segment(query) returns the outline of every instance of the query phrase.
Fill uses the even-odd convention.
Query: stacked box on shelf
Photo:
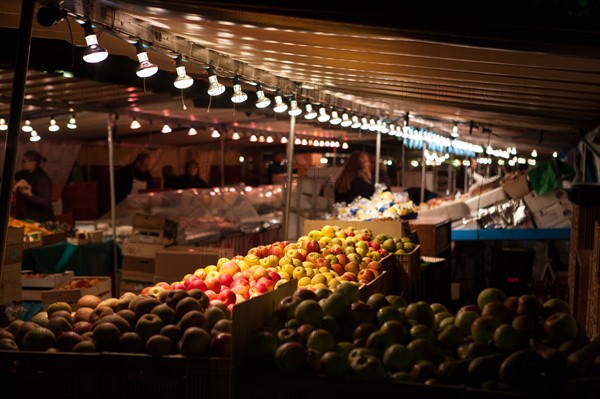
[[[42,291],[51,290],[61,285],[70,281],[74,278],[74,271],[65,271],[61,273],[45,274],[36,273],[29,271],[21,271],[22,300],[27,301],[42,301]]]
[[[51,303],[58,302],[66,302],[74,306],[81,297],[85,295],[96,295],[102,299],[106,299],[112,297],[111,282],[110,277],[98,276],[77,276],[68,282],[53,289],[42,292],[42,306],[46,309]]]
[[[446,251],[450,248],[451,240],[451,219],[444,217],[422,217],[420,216],[416,219],[409,221],[410,228],[415,230],[421,247],[421,255],[435,257]]]

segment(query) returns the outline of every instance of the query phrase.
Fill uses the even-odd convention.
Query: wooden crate
[[[24,240],[24,227],[11,227],[9,226],[8,230],[7,228],[6,244],[22,244]]]
[[[21,272],[21,283],[23,288],[39,288],[52,289],[70,281],[74,278],[74,272],[70,270],[67,270],[61,273],[45,274],[36,273],[32,271],[25,270]]]
[[[52,303],[57,302],[66,302],[74,306],[80,297],[89,294],[98,296],[104,299],[111,296],[111,278],[103,276],[78,276],[70,281],[85,280],[98,280],[98,282],[91,287],[79,288],[68,288],[71,281],[53,289],[42,292],[42,304],[45,308]]]
[[[353,227],[357,229],[370,229],[375,237],[378,234],[386,234],[392,237],[404,237],[410,233],[408,221],[402,220],[383,220],[361,221],[351,221],[335,219],[311,220],[308,219],[304,221],[304,234],[308,234],[312,230],[321,230],[322,226],[329,225],[338,226],[341,228]]]
[[[360,300],[366,302],[367,300],[372,294],[377,293],[387,294],[390,288],[391,284],[391,273],[385,270],[378,276],[378,277],[366,284],[359,285],[359,292]]]

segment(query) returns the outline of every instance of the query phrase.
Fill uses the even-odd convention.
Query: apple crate
[[[35,272],[31,270],[23,270],[21,273],[21,284],[23,288],[39,288],[52,289],[70,281],[74,278],[74,272],[70,270],[67,270],[61,273],[43,274]]]
[[[72,280],[54,289],[43,291],[41,299],[43,307],[46,308],[52,303],[57,302],[66,302],[72,305],[75,305],[79,298],[85,295],[96,295],[102,299],[106,299],[112,297],[111,282],[111,278],[103,276],[77,276]],[[72,282],[85,281],[92,282],[92,286],[87,286],[83,283],[80,284],[80,287],[71,284]]]
[[[419,243],[412,252],[404,254],[394,254],[396,261],[396,263],[393,268],[392,284],[390,288],[402,290],[406,289],[413,285],[420,275],[421,271],[421,246]]]
[[[391,273],[384,270],[378,277],[366,284],[361,284],[359,287],[359,295],[361,300],[366,302],[367,300],[372,294],[377,293],[387,294],[390,288],[391,283],[390,279]]]

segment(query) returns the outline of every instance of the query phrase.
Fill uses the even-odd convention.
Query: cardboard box
[[[552,228],[569,227],[572,211],[567,203],[557,202],[532,214],[535,223],[538,228]]]
[[[386,234],[395,237],[402,237],[409,234],[408,222],[403,220],[384,220],[362,221],[350,221],[335,219],[311,220],[307,218],[304,222],[304,234],[308,234],[312,230],[321,230],[322,226],[329,225],[338,226],[343,229],[349,227],[353,227],[357,229],[370,229],[374,236],[378,234]]]
[[[2,273],[0,277],[0,283],[7,285],[17,285],[20,289],[21,285],[21,263],[12,263],[10,264],[6,264],[2,266]]]
[[[182,279],[186,274],[193,273],[198,269],[209,265],[216,264],[219,258],[230,258],[234,256],[232,248],[193,247],[181,246],[173,246],[156,252],[155,265],[155,277],[161,281],[177,281]]]
[[[132,225],[132,231],[130,239],[130,242],[134,242],[148,244],[157,244],[168,245],[175,242],[177,230],[177,223],[169,220],[161,216],[137,214],[133,216]]]
[[[154,275],[155,271],[155,258],[149,258],[129,256],[125,256],[123,259],[122,268],[123,271],[143,273]]]
[[[0,283],[0,305],[4,305],[8,304],[12,302],[21,302],[21,289],[20,285],[14,285]]]
[[[165,246],[161,244],[148,244],[133,242],[126,242],[122,244],[122,252],[124,256],[128,256],[144,258],[154,258],[157,251],[165,249]]]
[[[435,256],[450,248],[451,240],[451,221],[449,218],[437,217],[422,217],[420,216],[416,219],[408,221],[411,229],[415,230],[421,247],[421,254],[424,256]]]
[[[7,230],[6,242],[7,246],[9,244],[22,244],[24,240],[24,227],[11,227],[9,226]]]
[[[500,202],[507,200],[507,197],[502,186],[497,188],[493,189],[476,196],[469,198],[464,201],[468,207],[472,215],[477,215],[479,209],[486,208]]]
[[[41,274],[26,270],[20,271],[20,278],[22,287],[27,288],[44,288],[49,289],[57,287],[72,280],[74,277],[74,272],[70,270],[65,271],[61,273],[47,274]]]
[[[98,296],[103,299],[111,296],[112,289],[110,277],[102,276],[78,276],[62,285],[51,290],[46,290],[42,292],[42,304],[45,309],[52,303],[61,301],[66,302],[74,306],[80,297],[89,294]],[[77,281],[87,280],[93,285],[78,288],[73,286]]]
[[[19,263],[22,261],[23,251],[23,242],[16,244],[8,244],[5,246],[4,257],[4,264],[8,264]]]
[[[509,180],[505,180],[502,184],[502,188],[511,199],[518,199],[524,196],[530,192],[527,176],[527,174],[521,173],[516,178]]]
[[[567,195],[565,191],[559,189],[542,195],[538,195],[533,190],[523,197],[524,202],[532,213],[540,211],[541,209],[546,208],[558,202],[564,201],[568,200]]]

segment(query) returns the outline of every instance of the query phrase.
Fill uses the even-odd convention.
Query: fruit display
[[[103,280],[95,278],[75,278],[70,281],[56,288],[56,290],[70,290],[75,289],[90,288],[102,284]],[[43,276],[45,275],[40,275]]]
[[[379,293],[373,294],[365,301],[359,300],[357,286],[343,282],[336,290],[322,289],[317,291],[299,290],[281,300],[275,307],[272,318],[264,323],[264,327],[249,335],[243,361],[244,366],[271,369],[294,376],[317,375],[339,379],[376,381],[382,383],[404,382],[509,393],[567,397],[597,397],[600,392],[600,337],[590,338],[571,314],[567,303],[555,297],[544,302],[530,294],[508,297],[498,288],[486,288],[479,293],[476,304],[466,305],[453,313],[443,304],[418,301],[408,303],[401,296]]]
[[[332,214],[325,215],[324,219],[333,219],[358,221],[369,220],[391,220],[408,219],[416,217],[417,208],[413,202],[408,198],[408,194],[404,192],[401,193],[382,190],[386,187],[378,186],[371,198],[358,197],[349,204],[343,203],[338,203],[334,204],[334,210]]]
[[[9,227],[24,228],[24,234],[27,235],[32,233],[49,234],[53,232],[46,228],[39,223],[35,222],[31,222],[23,220],[13,218],[9,218],[8,225]]]
[[[197,357],[201,356],[229,357],[231,353],[231,319],[229,310],[221,303],[211,303],[208,297],[199,289],[189,291],[179,290],[164,291],[156,297],[127,292],[116,298],[101,299],[93,295],[83,295],[74,307],[65,302],[55,302],[49,305],[46,311],[35,314],[30,321],[14,320],[5,328],[0,330],[0,350],[79,352],[79,353],[102,352],[144,353],[156,356],[177,355]]]
[[[141,294],[154,295],[163,290],[179,289],[181,290],[200,289],[212,300],[220,300],[231,309],[236,304],[267,292],[292,279],[297,279],[299,287],[315,291],[322,288],[333,289],[342,282],[348,281],[358,284],[367,284],[377,278],[383,271],[382,259],[391,254],[399,254],[413,251],[416,246],[409,237],[393,237],[386,234],[375,234],[369,229],[342,228],[338,226],[326,225],[318,230],[311,230],[295,242],[279,241],[266,245],[261,245],[251,248],[246,255],[237,255],[231,258],[220,258],[215,265],[204,266],[185,276],[179,281],[157,283],[153,286],[144,288]]]

